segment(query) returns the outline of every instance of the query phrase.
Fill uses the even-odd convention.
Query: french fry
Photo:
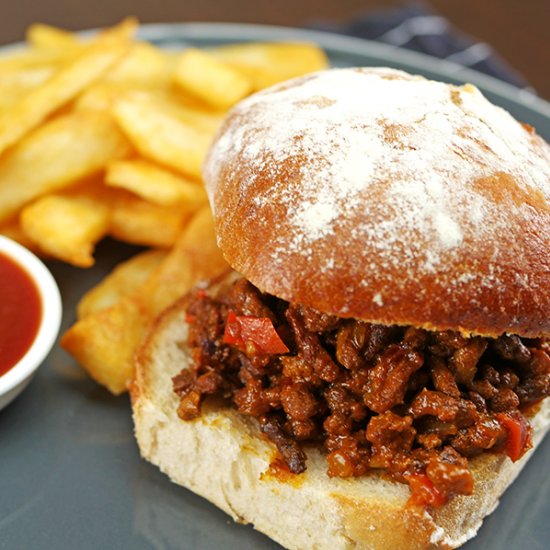
[[[206,194],[201,184],[167,170],[147,161],[136,159],[137,160],[115,161],[108,165],[104,183],[111,186],[128,190],[147,201],[163,206],[181,205],[192,211],[207,201]]]
[[[78,321],[62,336],[61,345],[87,370],[91,377],[116,395],[126,391],[134,372],[134,353],[145,334],[150,323],[158,313],[187,291],[199,280],[216,276],[227,267],[216,244],[211,214],[208,208],[203,208],[195,215],[182,234],[176,246],[152,273],[150,277],[131,294],[124,296],[111,307],[94,312]]]
[[[172,246],[192,213],[189,209],[180,205],[169,207],[160,206],[143,200],[128,193],[120,193],[113,201],[111,208],[111,214],[109,232],[111,236],[122,241],[139,245],[163,248],[168,248]]]
[[[12,216],[26,204],[45,194],[59,190],[100,170],[111,161],[124,156],[128,151],[128,143],[108,113],[78,111],[55,119],[41,126],[6,154],[0,158],[0,223]]]
[[[178,239],[173,248],[158,269],[154,271],[140,290],[140,294],[145,300],[146,308],[152,317],[156,316],[178,298],[189,290],[200,280],[213,277],[228,268],[220,250],[217,246],[211,211],[209,207],[205,206],[194,215]]]
[[[76,35],[70,32],[47,24],[35,23],[30,26],[27,30],[26,37],[27,42],[33,47],[40,50],[54,50],[67,51],[67,49],[82,49],[82,44],[78,39]]]
[[[141,93],[133,93],[123,97],[114,105],[114,114],[123,131],[138,151],[144,156],[160,163],[171,167],[189,176],[197,178],[201,178],[201,166],[214,132],[207,132],[205,128],[188,122],[180,111],[166,103],[155,101],[152,96]]]
[[[82,92],[74,102],[74,109],[88,111],[111,111],[113,106],[120,97],[125,95],[134,88],[130,87],[123,83],[115,82],[107,82],[103,80],[99,80]]]
[[[224,113],[207,111],[196,106],[192,106],[186,105],[181,95],[178,102],[170,97],[166,98],[163,103],[164,109],[169,112],[173,110],[180,119],[190,125],[198,128],[202,132],[206,134],[212,138],[220,126],[224,119]]]
[[[95,244],[106,235],[109,227],[109,208],[104,202],[92,196],[64,196],[52,194],[44,197],[23,209],[20,218],[21,226],[24,232],[42,251],[51,256],[78,267],[89,267],[94,264],[93,252]]]
[[[189,48],[180,55],[176,66],[174,75],[175,81],[180,87],[206,102],[215,108],[222,109],[227,109],[252,91],[252,81],[230,65],[219,60],[205,52],[194,48]]]
[[[50,66],[59,68],[63,64],[72,61],[79,52],[73,49],[67,50],[52,50],[30,49],[21,48],[13,50],[7,55],[0,57],[0,78],[11,72],[40,68],[44,66]]]
[[[57,110],[73,98],[88,85],[95,80],[128,51],[130,43],[129,39],[135,27],[135,22],[128,20],[118,26],[103,33],[86,47],[76,59],[62,68],[53,76],[41,85],[25,95],[15,104],[11,108],[0,113],[0,154],[20,140],[24,135],[44,121],[46,117]]]
[[[133,354],[145,334],[148,324],[151,320],[150,316],[144,313],[139,300],[134,300],[129,297],[124,297],[113,306],[96,312],[85,317],[74,324],[62,337],[61,344],[99,384],[103,385],[112,393],[116,395],[123,393],[126,389],[133,376]]]
[[[134,91],[153,92],[159,99],[170,96],[174,87],[172,83],[174,60],[164,52],[150,44],[144,43],[135,43],[124,58],[111,69],[104,74],[102,78],[86,88],[75,101],[75,109],[95,109],[99,110],[110,109],[117,99],[129,92]]]
[[[109,82],[123,83],[127,86],[146,87],[151,87],[157,89],[162,89],[171,84],[174,62],[173,60],[158,48],[149,43],[139,42],[135,42],[131,47],[126,56],[117,64],[107,71],[103,78],[104,81]]]
[[[19,243],[36,254],[40,253],[36,245],[25,233],[21,227],[19,222],[18,215],[1,224],[0,225],[0,235],[3,235]]]
[[[9,108],[20,100],[21,96],[27,93],[31,90],[41,85],[53,75],[56,69],[53,64],[34,67],[17,70],[7,71],[0,75],[0,111]]]
[[[328,68],[328,59],[323,50],[314,44],[306,43],[246,43],[219,47],[209,50],[210,54],[238,70],[252,81],[254,90],[261,90],[274,84],[297,76]]]
[[[135,292],[147,279],[153,270],[157,268],[167,255],[168,251],[152,249],[138,254],[126,261],[120,264],[97,285],[85,294],[79,302],[77,308],[77,318],[81,319],[97,312],[113,306],[123,298]]]
[[[224,113],[219,111],[213,111],[193,97],[176,88],[166,90],[161,87],[154,88],[140,87],[130,87],[122,82],[117,83],[105,82],[105,86],[112,85],[119,86],[119,99],[123,101],[128,100],[146,111],[154,110],[198,129],[202,132],[212,136],[216,133],[224,118]]]

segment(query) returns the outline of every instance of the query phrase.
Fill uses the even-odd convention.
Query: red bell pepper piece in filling
[[[515,462],[521,458],[528,449],[532,448],[532,427],[520,411],[512,411],[507,413],[501,413],[497,414],[497,418],[500,423],[507,432],[508,436],[504,446],[504,450],[511,460]]]
[[[289,352],[288,348],[284,343],[278,334],[271,320],[266,317],[242,316],[237,316],[234,311],[230,311],[227,319],[223,338],[223,342],[227,344],[233,345],[244,352],[250,352],[251,346],[256,353],[271,354],[284,354]]]

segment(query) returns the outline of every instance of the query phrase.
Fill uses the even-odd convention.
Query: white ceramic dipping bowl
[[[10,403],[16,396],[20,394],[31,380],[35,372],[42,363],[55,343],[59,331],[62,314],[62,308],[61,299],[58,287],[53,277],[48,269],[35,255],[25,248],[12,240],[0,235],[0,252],[10,258],[26,271],[36,285],[42,304],[42,316],[35,339],[22,358],[4,374],[0,376],[0,410]]]

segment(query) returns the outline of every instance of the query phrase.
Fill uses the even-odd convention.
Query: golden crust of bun
[[[496,336],[505,332],[531,337],[550,335],[550,146],[529,127],[519,123],[506,112],[488,102],[474,86],[455,87],[390,69],[332,69],[290,81],[250,97],[234,107],[217,135],[204,165],[204,177],[214,213],[219,245],[230,265],[263,291],[337,315],[386,324],[414,325],[434,330],[454,329],[464,333]]]

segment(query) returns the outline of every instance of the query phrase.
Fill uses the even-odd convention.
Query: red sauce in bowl
[[[42,306],[40,296],[36,284],[26,271],[17,263],[6,255],[0,252],[0,377],[14,366],[25,354],[32,344],[37,334],[42,316]]]

